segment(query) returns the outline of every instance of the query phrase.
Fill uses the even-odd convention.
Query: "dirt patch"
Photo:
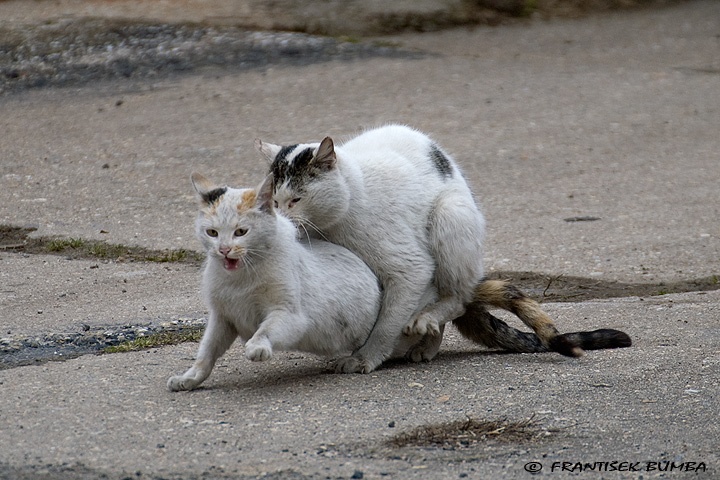
[[[408,447],[429,447],[442,448],[447,450],[470,447],[480,442],[494,441],[508,443],[524,443],[535,441],[548,435],[548,430],[542,430],[532,418],[519,421],[510,421],[506,419],[491,421],[481,421],[469,418],[468,419],[451,422],[419,426],[409,431],[399,433],[385,443],[389,446],[397,448]]]
[[[140,247],[110,244],[98,241],[90,241],[77,238],[48,238],[42,237],[34,238],[29,235],[36,229],[10,226],[0,226],[0,251],[16,251],[28,254],[43,254],[60,255],[69,259],[92,259],[121,262],[194,263],[200,263],[204,257],[200,253],[190,250],[183,249],[171,250],[152,250]]]
[[[104,79],[129,79],[166,77],[174,73],[193,72],[206,68],[219,67],[244,70],[275,65],[303,65],[334,60],[349,60],[381,56],[402,57],[419,55],[386,45],[311,36],[300,33],[252,31],[238,26],[154,22],[142,19],[96,18],[64,19],[60,18],[40,25],[0,25],[0,92],[28,88],[76,85]]]
[[[678,293],[720,290],[720,275],[713,275],[695,279],[670,282],[668,281],[653,283],[628,283],[613,281],[606,281],[583,277],[559,275],[554,276],[535,272],[523,272],[497,271],[488,275],[489,278],[506,280],[522,289],[528,295],[541,302],[580,302],[595,299],[616,298],[633,296],[646,297]]]

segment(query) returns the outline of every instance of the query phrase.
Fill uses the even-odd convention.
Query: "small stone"
[[[359,470],[355,470],[355,471],[351,477],[351,479],[362,479],[364,478],[364,474],[363,472]]]

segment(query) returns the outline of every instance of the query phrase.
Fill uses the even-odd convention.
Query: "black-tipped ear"
[[[329,137],[325,137],[315,152],[314,157],[312,161],[312,165],[324,171],[328,171],[334,169],[337,161],[336,155],[335,153],[333,140]]]
[[[227,191],[227,187],[219,187],[206,177],[199,173],[193,172],[191,176],[191,182],[198,195],[199,200],[203,204],[212,204]]]
[[[274,214],[274,204],[273,197],[274,183],[272,175],[268,175],[257,189],[256,205],[259,209],[261,211]]]
[[[282,147],[277,145],[262,142],[258,137],[254,142],[255,148],[270,162],[272,162],[280,151]]]

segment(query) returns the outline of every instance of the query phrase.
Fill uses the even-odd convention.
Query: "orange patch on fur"
[[[248,190],[242,193],[240,204],[239,202],[236,208],[239,214],[245,212],[249,210],[255,206],[257,197],[257,193],[253,190]]]

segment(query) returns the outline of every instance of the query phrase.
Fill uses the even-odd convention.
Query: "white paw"
[[[191,390],[197,387],[201,383],[194,379],[186,377],[183,374],[178,376],[174,376],[169,378],[167,385],[168,389],[175,392],[180,391],[186,391]]]
[[[335,364],[335,373],[369,373],[375,370],[378,365],[374,365],[369,361],[361,357],[349,356],[337,360]]]
[[[421,344],[414,346],[405,356],[413,362],[418,363],[425,361],[429,361],[433,359],[438,353],[438,349],[433,345],[427,345],[421,342]]]
[[[245,356],[250,360],[256,362],[265,361],[271,358],[272,354],[272,347],[268,339],[258,340],[252,339],[245,344]]]
[[[415,335],[424,336],[428,334],[433,336],[440,335],[440,329],[438,321],[430,315],[421,313],[403,327],[403,333],[407,336],[411,336]]]

